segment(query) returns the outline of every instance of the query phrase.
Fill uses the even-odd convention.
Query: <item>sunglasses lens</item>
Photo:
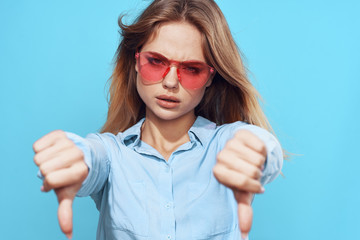
[[[141,73],[143,84],[151,84],[162,81],[168,72],[170,68],[170,63],[175,61],[170,61],[165,57],[159,54],[151,52],[142,52],[137,55],[137,64],[140,75]],[[208,80],[211,75],[214,71],[205,63],[197,61],[186,61],[184,62],[177,62],[177,66],[179,75],[179,80],[181,84],[184,88],[191,89],[198,89],[204,86]]]
[[[150,53],[144,52],[145,53],[141,53],[138,62],[138,68],[145,84],[149,84],[161,81],[168,67],[168,63],[167,63],[166,59],[163,59],[159,56]]]
[[[206,83],[210,76],[210,70],[208,66],[204,63],[200,62],[183,62],[181,67],[179,68],[181,79],[181,83],[185,88],[190,89],[197,89],[203,87]]]

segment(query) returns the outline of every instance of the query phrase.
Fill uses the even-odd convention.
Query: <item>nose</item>
[[[166,88],[178,88],[179,86],[179,73],[177,67],[173,65],[171,65],[167,70],[164,75],[163,82],[162,80],[162,85]]]

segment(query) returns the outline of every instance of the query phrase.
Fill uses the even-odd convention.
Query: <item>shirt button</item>
[[[171,239],[171,235],[167,235],[167,239],[171,240],[169,239]]]
[[[168,166],[166,166],[165,171],[167,174],[170,170],[170,167]]]
[[[169,209],[171,207],[171,203],[167,203],[165,206],[165,208]]]

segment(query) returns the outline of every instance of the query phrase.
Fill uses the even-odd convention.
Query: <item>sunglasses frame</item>
[[[174,66],[177,68],[177,76],[180,83],[183,87],[189,89],[194,89],[192,90],[198,89],[204,86],[208,81],[210,79],[215,75],[216,71],[215,69],[204,62],[195,60],[179,61],[174,60],[166,58],[166,57],[161,54],[157,52],[150,51],[142,52],[138,52],[138,50],[135,54],[136,62],[139,72],[142,76],[144,79],[144,77],[141,72],[140,57],[141,54],[153,54],[157,56],[166,62],[167,67],[162,76],[159,80],[153,81],[147,80],[152,83],[157,83],[163,81],[163,80],[170,70],[171,67]],[[190,64],[188,63],[200,64],[207,67],[209,71],[206,81],[200,86],[195,88],[189,87],[184,86],[183,83],[180,72],[181,66],[185,64]]]

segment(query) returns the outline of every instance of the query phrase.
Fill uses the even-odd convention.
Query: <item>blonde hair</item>
[[[211,86],[207,88],[203,99],[195,109],[195,114],[205,117],[219,125],[238,121],[242,121],[259,126],[273,132],[271,127],[259,103],[260,96],[249,80],[238,49],[222,12],[213,0],[155,0],[148,6],[132,25],[125,25],[122,21],[123,16],[119,17],[118,23],[121,29],[122,40],[119,45],[116,54],[116,64],[111,78],[109,105],[107,120],[101,131],[106,132],[111,132],[115,134],[132,126],[145,116],[145,105],[139,96],[136,89],[135,52],[154,35],[161,24],[168,22],[185,21],[195,26],[202,34],[202,47],[207,63],[215,68],[217,72],[213,79]]]

